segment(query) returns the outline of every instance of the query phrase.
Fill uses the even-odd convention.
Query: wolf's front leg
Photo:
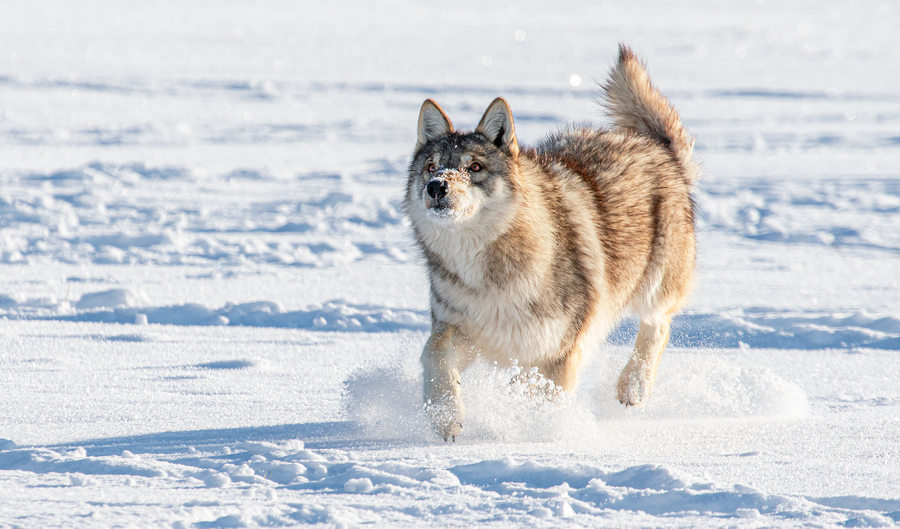
[[[651,396],[657,373],[658,365],[669,338],[669,319],[652,323],[641,321],[639,330],[632,356],[620,375],[617,388],[617,399],[626,406],[637,405]]]
[[[465,341],[458,328],[454,325],[437,321],[433,323],[431,335],[425,347],[421,358],[424,370],[424,399],[427,413],[437,433],[446,441],[450,440],[454,441],[463,428],[464,406],[461,397],[461,381],[460,370],[466,363]]]

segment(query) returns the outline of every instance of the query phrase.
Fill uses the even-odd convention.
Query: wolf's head
[[[502,214],[515,192],[517,159],[519,154],[512,115],[506,101],[499,97],[489,105],[475,131],[470,133],[457,133],[444,111],[432,100],[426,100],[421,108],[418,120],[418,138],[413,159],[410,165],[406,202],[407,212],[413,220],[428,218],[434,223],[447,226],[465,224],[477,218]]]

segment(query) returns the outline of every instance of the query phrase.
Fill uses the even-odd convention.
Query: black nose
[[[426,192],[432,199],[436,200],[440,200],[448,194],[448,185],[446,181],[440,180],[435,179],[428,182],[426,186]]]

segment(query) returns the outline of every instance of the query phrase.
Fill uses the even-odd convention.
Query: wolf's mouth
[[[436,198],[425,195],[423,198],[426,209],[431,210],[449,210],[454,208],[452,204],[449,196],[443,196],[439,198]]]
[[[442,224],[455,224],[460,223],[468,219],[472,213],[471,207],[460,210],[453,208],[448,205],[439,203],[433,205],[426,210],[426,216],[434,222]]]

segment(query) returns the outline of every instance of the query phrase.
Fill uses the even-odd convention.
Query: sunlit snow
[[[549,2],[484,3],[110,2],[6,4],[0,24],[0,527],[245,527],[320,524],[326,527],[884,526],[900,523],[900,105],[900,9],[887,2]],[[529,145],[570,122],[606,124],[593,97],[621,42],[634,47],[695,138],[703,175],[696,190],[699,258],[697,290],[674,324],[652,401],[627,410],[614,399],[616,379],[628,356],[637,324],[627,317],[605,344],[596,344],[574,394],[540,399],[509,381],[516,371],[479,362],[462,376],[469,416],[457,443],[442,443],[422,411],[420,353],[431,325],[426,277],[401,207],[419,107],[426,97],[438,101],[460,129],[472,129],[491,100],[502,95],[512,107],[519,141]]]

